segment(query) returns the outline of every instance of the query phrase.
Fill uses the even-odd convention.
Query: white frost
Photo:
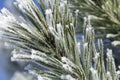
[[[113,59],[112,52],[112,50],[111,49],[107,49],[107,54],[106,52],[107,56],[108,59]]]
[[[52,26],[53,17],[52,14],[52,10],[50,9],[46,9],[45,13],[46,15],[46,21],[48,25],[48,26]]]
[[[68,61],[66,57],[61,57],[61,61],[66,63]]]
[[[64,69],[72,72],[72,68],[67,64],[63,64],[63,67]]]
[[[120,75],[120,71],[115,72],[118,74],[116,75]]]
[[[96,74],[98,72],[92,67],[91,66],[90,71],[94,74]]]
[[[36,54],[38,52],[36,50],[32,49],[31,52],[32,54]]]
[[[109,38],[113,38],[118,36],[118,34],[107,34],[106,37]]]
[[[48,14],[52,14],[52,10],[50,9],[46,9],[45,14],[47,15]]]
[[[79,10],[78,9],[74,12],[77,14],[78,14]]]
[[[114,46],[120,45],[120,41],[113,41],[112,44]]]
[[[85,44],[84,42],[84,47],[85,49],[88,45],[87,41]]]
[[[64,80],[77,80],[74,78],[70,75],[61,75],[61,79]]]

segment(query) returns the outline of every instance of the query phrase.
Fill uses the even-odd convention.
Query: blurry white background
[[[11,80],[11,78],[17,70],[17,72],[22,72],[23,70],[23,65],[20,64],[15,62],[11,62],[10,58],[12,49],[13,48],[7,47],[7,43],[4,43],[0,38],[0,80]],[[12,12],[16,15],[20,15],[19,14],[15,9],[13,5],[13,1],[15,0],[0,0],[0,11],[4,6],[6,8]]]

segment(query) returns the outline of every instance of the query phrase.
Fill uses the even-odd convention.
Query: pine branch
[[[104,61],[103,54],[104,56],[103,49],[103,43],[101,39],[98,40],[98,49],[96,49],[94,35],[94,29],[91,25],[91,16],[85,17],[84,20],[84,31],[83,45],[82,45],[78,42],[77,42],[75,34],[75,28],[78,22],[76,19],[78,15],[78,10],[76,10],[76,17],[73,17],[73,16],[69,7],[67,0],[38,0],[38,6],[35,4],[33,0],[17,0],[15,3],[16,7],[24,14],[25,18],[21,16],[21,17],[17,18],[13,15],[6,9],[5,8],[1,10],[0,17],[0,32],[2,32],[2,36],[4,40],[9,42],[12,43],[17,46],[17,49],[13,50],[11,60],[14,61],[31,61],[29,62],[34,63],[38,66],[31,65],[26,68],[30,74],[31,74],[38,78],[38,80],[109,80],[118,80],[120,77],[120,72],[116,70],[115,64],[112,56],[112,52],[109,48],[107,51],[107,66],[105,66]],[[42,64],[46,69],[42,70],[39,68]]]
[[[72,6],[78,9],[79,9],[80,13],[78,14],[82,17],[88,15],[93,15],[93,19],[92,24],[93,25],[97,27],[104,27],[108,30],[105,30],[109,33],[119,33],[120,29],[120,23],[119,25],[120,21],[119,18],[120,18],[119,14],[120,14],[119,8],[120,2],[119,0],[71,0],[71,2]]]

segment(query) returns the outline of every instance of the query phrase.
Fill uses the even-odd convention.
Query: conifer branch
[[[38,80],[109,80],[118,80],[120,77],[120,72],[116,70],[115,64],[114,60],[112,56],[112,50],[108,49],[107,52],[107,66],[105,66],[105,64],[103,56],[104,55],[103,50],[103,44],[102,39],[98,39],[98,49],[96,49],[94,35],[94,29],[91,24],[91,16],[85,17],[84,20],[84,35],[82,44],[79,42],[77,42],[75,32],[75,28],[78,22],[75,17],[74,18],[69,7],[67,0],[38,0],[38,7],[33,0],[16,0],[15,4],[18,9],[23,13],[25,17],[19,16],[21,17],[17,18],[5,8],[2,9],[0,15],[0,32],[2,32],[1,36],[4,40],[9,42],[17,46],[12,52],[12,55],[11,60],[14,61],[29,61],[34,63],[38,66],[30,65],[25,68],[29,71],[27,72],[38,78]],[[42,70],[38,67],[43,66],[46,68]],[[78,9],[76,12],[76,16],[78,16]],[[88,4],[93,4],[92,2]]]

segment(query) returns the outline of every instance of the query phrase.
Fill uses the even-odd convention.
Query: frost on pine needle
[[[113,46],[117,46],[120,45],[120,41],[113,41],[112,44]]]
[[[120,35],[118,34],[108,34],[107,33],[106,38],[114,38]]]
[[[97,69],[96,71],[95,69],[91,67],[90,70],[92,74],[92,80],[99,80]]]
[[[19,16],[19,19],[17,18],[5,8],[1,10],[0,17],[0,32],[3,32],[2,36],[5,41],[9,42],[14,45],[16,49],[13,50],[11,60],[14,61],[28,61],[32,63],[34,63],[38,66],[28,66],[30,67],[25,69],[29,71],[27,72],[31,74],[34,76],[39,80],[92,80],[107,80],[112,78],[112,80],[118,80],[120,76],[119,75],[119,71],[116,71],[116,69],[114,59],[112,56],[112,52],[109,48],[107,51],[107,65],[105,66],[104,58],[103,43],[102,39],[98,39],[98,49],[96,48],[94,34],[94,29],[91,24],[90,19],[92,18],[91,15],[87,17],[84,18],[83,33],[84,34],[82,42],[77,42],[76,37],[75,27],[76,27],[78,22],[76,21],[76,17],[73,16],[70,9],[69,10],[69,5],[67,0],[37,0],[38,5],[35,4],[33,0],[16,0],[15,5],[20,11],[24,16]],[[38,67],[42,66],[46,67],[42,70]],[[78,16],[79,11],[77,9],[75,12]],[[109,71],[110,75],[108,73]]]
[[[5,8],[4,7],[1,11],[0,16],[0,25],[1,23],[0,29],[4,30],[2,29],[8,29],[8,27],[13,27],[11,26],[10,26],[8,22],[16,22],[16,20],[14,16]]]
[[[64,69],[69,71],[72,72],[72,68],[67,64],[63,64],[63,67]]]
[[[41,77],[40,74],[37,78],[39,79],[37,80],[52,80],[52,79],[45,77]]]
[[[108,80],[112,80],[112,77],[110,72],[108,71],[106,74]]]
[[[61,75],[61,79],[64,80],[77,80],[74,78],[70,75]]]
[[[52,27],[52,19],[53,21],[52,17],[53,18],[52,14],[52,10],[50,9],[46,9],[45,13],[46,15],[46,21],[49,26]]]

